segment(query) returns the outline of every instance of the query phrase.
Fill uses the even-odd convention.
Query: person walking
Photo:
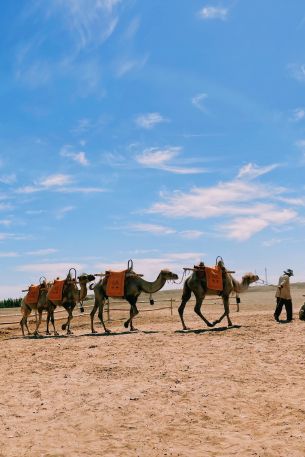
[[[276,298],[276,308],[274,314],[274,319],[279,323],[279,318],[282,311],[283,306],[285,306],[287,319],[286,321],[291,323],[293,314],[292,311],[292,300],[290,290],[290,277],[293,276],[293,270],[288,269],[283,272],[284,274],[280,276],[275,296]]]

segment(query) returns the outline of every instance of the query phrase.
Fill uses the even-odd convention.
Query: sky
[[[191,267],[200,261],[212,267],[217,256],[222,256],[227,267],[235,271],[237,278],[250,271],[254,272],[272,282],[288,267],[294,270],[293,281],[305,281],[304,243],[305,239],[305,5],[303,0],[222,0],[13,0],[2,4],[0,22],[0,256],[1,267],[0,298],[19,297],[23,289],[43,276],[52,279],[65,276],[72,266],[78,274],[103,272],[107,269],[122,270],[132,258],[135,270],[153,281],[162,268],[169,268],[182,277],[183,267]]]

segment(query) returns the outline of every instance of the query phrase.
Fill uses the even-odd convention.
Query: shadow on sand
[[[95,337],[106,337],[126,335],[141,334],[159,334],[161,331],[143,331],[139,330],[134,332],[128,331],[114,332],[106,333],[105,332],[99,333],[87,333],[75,335],[76,334],[72,334],[66,335],[68,334],[56,335],[45,335],[41,334],[37,335],[15,336],[5,338],[5,340],[13,340],[17,339],[32,340],[55,339],[72,338],[81,338],[86,336]]]
[[[236,329],[243,327],[240,325],[231,325],[233,326],[218,327],[214,328],[200,329],[180,330],[176,330],[175,333],[186,334],[191,333],[198,334],[216,332],[220,332],[230,330],[236,328],[238,328]]]

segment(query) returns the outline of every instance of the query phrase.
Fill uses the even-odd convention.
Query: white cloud
[[[51,248],[47,248],[45,249],[41,249],[33,251],[26,252],[26,255],[33,256],[43,256],[52,254],[58,252],[58,250],[56,249]]]
[[[101,43],[109,38],[113,33],[116,28],[118,21],[118,17],[116,13],[116,8],[122,0],[56,0],[48,3],[47,8],[44,2],[41,2],[41,5],[47,13],[47,18],[51,15],[55,15],[61,18],[66,29],[70,31],[71,35],[76,41],[79,48],[83,48],[89,45]]]
[[[148,60],[148,55],[145,55],[144,57],[136,59],[127,58],[119,61],[116,65],[116,75],[119,79],[120,78],[124,76],[128,73],[135,70],[139,70],[145,66]]]
[[[59,187],[72,183],[73,181],[72,177],[70,175],[60,174],[54,174],[56,175],[51,175],[45,178],[40,180],[39,184],[43,187],[46,188]]]
[[[204,232],[197,230],[185,230],[180,232],[180,236],[187,239],[197,239],[203,236],[204,234]]]
[[[70,263],[62,262],[57,263],[42,263],[26,264],[17,266],[16,269],[17,271],[31,273],[37,273],[45,276],[49,278],[49,279],[53,279],[58,276],[63,278],[67,276],[69,269],[73,267],[78,271],[84,271],[84,266],[81,264]]]
[[[297,108],[293,110],[292,115],[292,120],[296,122],[298,122],[304,119],[305,117],[305,109],[303,108]]]
[[[271,170],[274,166],[264,167],[251,166],[246,169],[243,167],[239,173],[239,178],[226,182],[221,182],[214,186],[203,188],[194,188],[187,192],[162,193],[160,202],[155,203],[147,212],[160,214],[169,218],[216,219],[222,218],[221,224],[216,222],[216,230],[225,237],[243,241],[248,239],[255,234],[268,227],[275,228],[293,222],[297,222],[298,214],[294,209],[282,207],[276,204],[286,191],[285,188],[252,182],[252,179]],[[240,175],[244,178],[248,177],[250,181],[241,180]],[[291,203],[287,200],[286,204]]]
[[[201,111],[206,111],[206,109],[204,105],[204,102],[208,96],[207,95],[206,93],[201,93],[199,94],[198,94],[192,98],[192,103],[195,107]]]
[[[304,82],[305,80],[305,65],[303,64],[289,64],[288,66],[288,70],[291,76],[295,79],[300,82]]]
[[[14,174],[9,174],[11,175],[6,175],[0,176],[0,183],[5,184],[12,184],[16,182],[16,175]]]
[[[138,224],[134,224],[130,225],[130,229],[141,232],[146,232],[154,234],[162,235],[166,235],[176,233],[174,232],[176,231],[171,228],[160,225],[153,224],[139,223]]]
[[[155,125],[169,121],[160,114],[161,113],[153,112],[155,113],[150,113],[143,115],[138,116],[135,120],[136,124],[140,127],[146,129],[152,129]]]
[[[82,151],[78,152],[74,152],[71,150],[72,146],[68,145],[66,145],[61,149],[60,154],[63,157],[71,158],[74,161],[80,164],[80,165],[87,166],[89,163],[88,159],[86,157],[86,153]]]
[[[56,214],[56,218],[59,219],[63,219],[65,216],[67,214],[76,209],[75,208],[74,206],[66,206],[68,207],[64,207],[58,210],[57,210]]]
[[[275,169],[279,167],[279,164],[272,164],[267,166],[261,167],[256,165],[256,164],[249,163],[245,165],[240,169],[240,170],[237,177],[240,178],[254,179],[262,175],[266,174]]]
[[[0,250],[0,257],[3,258],[14,258],[19,256],[20,255],[16,252],[1,252]]]
[[[13,224],[13,221],[9,219],[4,219],[0,220],[0,225],[7,226],[9,226]]]
[[[147,167],[158,168],[163,167],[165,163],[169,162],[169,161],[177,156],[181,151],[181,147],[170,147],[162,149],[154,148],[146,149],[143,153],[136,156],[136,160],[142,165]]]
[[[204,172],[205,170],[201,168],[191,167],[186,167],[174,166],[169,163],[172,159],[176,159],[176,157],[181,153],[182,147],[167,147],[162,149],[158,148],[153,148],[145,149],[142,153],[135,156],[136,161],[141,165],[148,168],[154,168],[177,174],[195,174]]]
[[[199,15],[203,20],[215,19],[226,20],[228,16],[229,11],[227,8],[210,6],[205,6],[200,10]]]

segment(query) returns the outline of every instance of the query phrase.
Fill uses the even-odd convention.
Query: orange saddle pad
[[[112,297],[123,297],[124,295],[125,273],[125,271],[116,272],[112,271],[111,270],[109,276],[107,280],[106,292],[107,296]]]
[[[66,281],[62,280],[55,280],[53,285],[51,287],[47,295],[47,298],[52,301],[61,301],[62,299],[62,295],[64,283]]]
[[[38,284],[37,286],[31,285],[29,288],[27,295],[25,297],[25,304],[28,305],[33,304],[37,304],[39,297],[40,287]]]
[[[221,268],[215,267],[205,267],[206,276],[208,289],[219,291],[223,290],[223,287],[222,272]]]

